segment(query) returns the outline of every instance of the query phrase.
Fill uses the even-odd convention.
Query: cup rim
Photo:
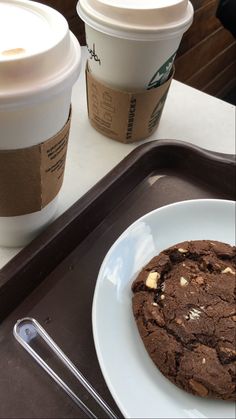
[[[92,16],[91,10],[85,10],[80,1],[78,1],[76,8],[79,17],[83,20],[85,24],[101,33],[111,36],[123,39],[141,41],[156,41],[158,40],[174,38],[178,36],[182,36],[184,32],[186,32],[191,25],[193,20],[194,10],[191,2],[188,1],[185,18],[180,22],[158,28],[148,27],[143,26],[141,27],[133,25],[129,27],[128,26],[117,21],[112,21],[105,20],[106,16],[103,16],[104,20],[99,16]]]

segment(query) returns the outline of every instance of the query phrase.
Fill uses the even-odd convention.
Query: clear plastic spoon
[[[107,404],[96,391],[88,381],[58,346],[38,322],[32,318],[24,318],[17,321],[14,327],[13,332],[15,338],[24,348],[37,362],[53,379],[71,398],[89,418],[98,418],[58,375],[56,373],[40,355],[41,349],[47,345],[53,353],[76,378],[96,401],[103,410],[108,416],[110,418],[117,419],[117,417]]]

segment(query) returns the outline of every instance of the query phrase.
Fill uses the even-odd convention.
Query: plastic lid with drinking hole
[[[185,32],[191,24],[193,19],[193,7],[190,1],[186,0],[80,0],[77,5],[78,14],[85,23],[98,31],[121,38],[143,40],[156,40],[161,38],[172,37]]]
[[[0,107],[12,103],[14,97],[17,102],[31,100],[33,96],[37,96],[37,99],[46,92],[55,93],[59,90],[73,84],[78,77],[79,73],[81,58],[81,51],[80,46],[76,38],[69,30],[68,24],[65,18],[58,12],[52,8],[33,1],[23,0],[18,0],[4,1],[0,0]]]

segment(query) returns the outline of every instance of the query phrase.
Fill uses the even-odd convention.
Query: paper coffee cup
[[[97,79],[117,88],[124,89],[151,89],[159,86],[167,80],[172,68],[175,56],[184,33],[192,23],[193,17],[193,5],[187,0],[80,0],[77,5],[77,10],[80,17],[85,23],[86,39],[87,44],[90,70]]]
[[[70,110],[72,87],[79,75],[81,62],[81,51],[79,43],[75,37],[69,30],[67,22],[63,16],[54,9],[36,2],[24,0],[13,0],[9,1],[0,1],[0,125],[1,129],[0,142],[0,153],[2,160],[5,153],[17,153],[17,150],[27,150],[31,147],[43,144],[60,132],[67,122]],[[0,213],[0,245],[7,246],[21,246],[26,244],[51,222],[55,216],[57,208],[57,195],[47,205],[37,211],[13,216]],[[25,184],[26,190],[29,185]],[[20,203],[16,202],[16,207]]]

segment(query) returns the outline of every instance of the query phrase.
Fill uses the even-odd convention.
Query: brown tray
[[[151,142],[137,148],[93,188],[50,226],[44,233],[23,250],[0,271],[0,314],[2,322],[0,330],[0,417],[35,418],[81,418],[86,416],[73,403],[29,357],[14,339],[11,332],[17,319],[28,316],[38,320],[117,413],[121,416],[107,388],[99,367],[94,347],[91,320],[91,312],[94,289],[99,268],[106,253],[112,244],[128,225],[144,214],[154,209],[173,202],[199,198],[217,198],[235,200],[235,180],[236,164],[233,156],[217,154],[200,149],[187,143],[163,140]],[[89,400],[88,405],[94,409],[99,417],[104,417],[96,406]],[[79,388],[79,393],[86,402],[88,397],[85,390]],[[74,389],[79,387],[73,382]]]

